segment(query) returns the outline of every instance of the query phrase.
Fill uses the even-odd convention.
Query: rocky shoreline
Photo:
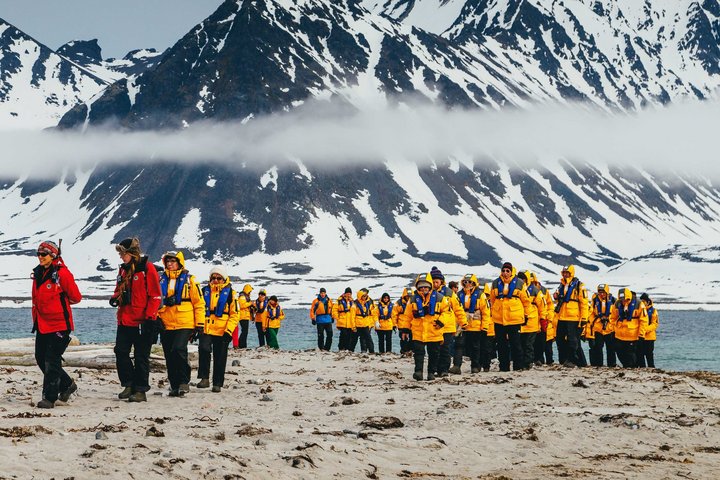
[[[490,479],[573,478],[714,478],[720,458],[720,375],[702,372],[665,372],[658,370],[574,369],[546,366],[523,372],[452,376],[431,382],[412,381],[412,360],[395,355],[373,356],[358,354],[259,350],[233,351],[230,356],[225,388],[220,394],[195,388],[184,398],[169,398],[163,368],[154,368],[147,404],[128,404],[117,399],[119,381],[105,359],[93,368],[90,359],[111,346],[83,350],[81,345],[68,349],[69,371],[80,387],[67,405],[59,403],[54,410],[42,411],[33,406],[40,397],[42,377],[38,367],[9,365],[4,361],[20,348],[0,341],[0,370],[5,387],[0,398],[0,478],[134,478],[287,479],[353,477],[357,478]]]

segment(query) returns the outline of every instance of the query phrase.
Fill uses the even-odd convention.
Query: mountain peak
[[[67,43],[58,48],[57,53],[72,61],[81,65],[89,63],[98,63],[102,61],[102,56],[101,49],[96,38],[91,40],[74,40]]]

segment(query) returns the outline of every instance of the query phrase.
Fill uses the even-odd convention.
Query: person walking
[[[443,333],[443,341],[440,346],[437,376],[448,376],[452,360],[451,351],[454,353],[457,346],[462,351],[461,339],[458,343],[455,338],[461,338],[463,331],[467,326],[467,322],[466,315],[454,291],[447,287],[444,276],[438,268],[433,266],[430,272],[433,283],[433,289],[436,290],[447,299],[449,306],[448,310],[440,320],[444,324]],[[456,337],[457,332],[461,335]]]
[[[332,316],[335,321],[336,327],[339,331],[339,342],[338,347],[339,351],[353,351],[355,346],[356,341],[355,337],[356,331],[354,316],[355,309],[353,308],[354,302],[352,296],[352,289],[348,286],[342,295],[333,306],[333,312]]]
[[[553,322],[554,310],[554,304],[552,295],[547,288],[542,285],[538,276],[534,271],[530,273],[529,283],[541,293],[538,294],[542,295],[545,306],[545,318],[539,318],[539,328],[535,338],[533,360],[536,366],[553,363],[553,351],[552,346],[554,338],[554,331],[555,327]]]
[[[450,308],[448,301],[444,296],[432,288],[432,279],[429,273],[419,275],[415,282],[415,291],[404,312],[399,316],[398,327],[401,331],[404,339],[408,340],[411,331],[415,367],[413,375],[414,379],[419,381],[423,379],[423,372],[424,360],[427,351],[428,360],[427,367],[427,381],[434,380],[438,365],[440,343],[442,342],[444,325],[439,318]]]
[[[43,374],[42,399],[36,404],[38,408],[53,408],[58,399],[66,403],[72,394],[78,389],[75,382],[62,367],[62,356],[70,342],[70,334],[74,329],[71,305],[81,302],[82,296],[72,274],[62,260],[60,247],[52,241],[44,241],[37,248],[38,265],[33,269],[31,294],[32,304],[31,312],[33,323],[32,333],[36,333],[35,342],[35,360]]]
[[[512,365],[514,370],[521,370],[525,368],[524,357],[522,351],[520,332],[520,327],[528,324],[530,312],[530,302],[527,294],[525,282],[516,275],[516,271],[510,262],[505,262],[502,266],[500,276],[492,283],[490,295],[491,313],[495,327],[495,333],[498,351],[499,366],[501,371],[509,371],[512,356]]]
[[[359,339],[361,351],[361,353],[374,353],[374,343],[371,334],[371,328],[373,328],[377,320],[377,310],[373,300],[369,296],[369,291],[366,287],[358,291],[357,297],[353,305],[354,309],[353,317],[355,322],[355,326],[357,333],[356,339]],[[350,351],[354,351],[356,345],[354,341],[350,347]]]
[[[469,357],[471,366],[471,373],[479,373],[483,369],[489,372],[491,357],[491,353],[488,348],[488,342],[487,338],[490,330],[494,338],[494,324],[490,315],[489,300],[483,289],[479,288],[479,282],[475,274],[466,274],[461,282],[463,287],[458,296],[460,304],[466,314],[467,326],[461,336],[456,338],[463,338],[462,342],[456,344],[453,367],[448,371],[453,374],[460,374],[463,361],[463,352]]]
[[[377,314],[376,331],[378,339],[378,349],[380,354],[392,352],[392,337],[393,331],[397,329],[393,319],[393,314],[394,306],[388,293],[383,293],[380,300],[377,305]]]
[[[637,345],[639,337],[643,339],[648,328],[648,317],[646,307],[643,301],[638,298],[635,292],[633,292],[628,288],[623,288],[619,290],[617,300],[611,310],[610,322],[614,325],[616,353],[624,368],[637,368]]]
[[[555,310],[557,321],[557,329],[556,336],[560,363],[567,367],[582,366],[584,358],[580,358],[580,332],[581,324],[587,321],[589,314],[589,304],[586,290],[583,284],[575,275],[575,265],[569,265],[560,272],[562,276],[560,285],[555,295]]]
[[[212,357],[212,392],[219,393],[223,387],[227,361],[228,347],[239,320],[239,308],[237,296],[233,289],[226,269],[222,266],[215,266],[210,270],[209,284],[201,288],[206,309],[203,334],[198,337],[198,349],[199,359],[197,388],[210,388],[210,366]]]
[[[279,349],[278,334],[282,321],[286,317],[278,302],[278,298],[274,295],[269,297],[267,308],[267,314],[264,326],[264,330],[268,333],[268,339],[267,343],[270,348]]]
[[[638,349],[637,362],[639,367],[643,367],[655,368],[654,357],[654,347],[656,339],[656,333],[659,323],[657,309],[647,293],[643,293],[640,297],[647,309],[648,325],[642,337],[638,338]]]
[[[206,305],[199,285],[195,278],[185,267],[184,254],[180,251],[172,251],[164,254],[162,258],[165,270],[160,277],[160,283],[163,300],[163,305],[158,312],[165,328],[160,334],[163,351],[166,362],[171,397],[180,397],[189,392],[189,383],[191,376],[191,369],[188,359],[188,343],[204,332]]]
[[[332,326],[333,320],[332,316],[333,304],[332,300],[328,296],[325,288],[320,288],[318,295],[313,301],[310,308],[310,316],[312,325],[316,326],[317,332],[317,344],[319,350],[330,351],[332,345],[333,331]]]
[[[250,284],[245,284],[242,291],[238,296],[239,314],[239,322],[238,326],[234,332],[232,341],[234,349],[247,349],[247,340],[249,329],[249,324],[253,315],[254,303],[251,299],[250,295],[253,289]]]
[[[547,307],[544,292],[533,283],[534,273],[528,270],[517,275],[526,282],[527,288],[527,293],[530,305],[527,317],[527,321],[521,327],[520,332],[523,355],[523,367],[527,369],[531,368],[534,363],[534,348],[537,335],[540,330],[540,325],[541,321],[546,321],[547,313]]]
[[[592,296],[591,303],[591,308],[589,320],[589,335],[592,339],[589,355],[590,359],[590,366],[603,367],[603,350],[606,350],[607,367],[616,367],[616,359],[613,325],[610,321],[611,308],[615,302],[615,299],[610,292],[609,284],[600,284],[597,288],[597,293]]]
[[[393,325],[399,329],[399,317],[405,310],[408,304],[412,292],[410,288],[404,288],[401,297],[396,302],[393,307],[392,317],[393,319]],[[412,344],[411,331],[408,331],[406,339],[403,339],[402,332],[399,333],[400,337],[400,355],[405,356],[412,355]]]
[[[116,286],[109,305],[117,308],[117,330],[114,351],[116,358],[116,368],[122,389],[117,398],[126,399],[130,402],[143,402],[147,400],[146,393],[149,389],[150,355],[151,347],[157,340],[158,334],[164,327],[157,315],[162,302],[162,293],[156,268],[149,260],[147,256],[142,255],[138,238],[134,237],[123,240],[114,246],[122,261],[118,273]],[[129,358],[132,350],[134,359]]]
[[[265,331],[263,326],[266,321],[268,300],[266,291],[262,288],[258,294],[257,298],[254,302],[253,310],[254,320],[258,338],[258,346],[261,347],[265,346],[268,338],[267,332]]]

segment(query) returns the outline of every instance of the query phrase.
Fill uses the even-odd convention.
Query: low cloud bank
[[[578,105],[548,105],[526,110],[483,111],[449,110],[435,106],[421,106],[355,111],[317,104],[289,113],[258,118],[248,122],[196,123],[182,130],[137,132],[106,128],[97,128],[84,133],[68,131],[20,132],[0,132],[5,161],[0,171],[3,177],[53,175],[66,168],[86,168],[107,164],[144,164],[161,161],[198,164],[208,162],[263,169],[281,159],[296,158],[308,165],[372,164],[400,157],[420,163],[460,156],[479,159],[491,157],[530,166],[537,161],[563,157],[577,160],[717,176],[720,172],[717,141],[720,106],[719,102],[695,102],[645,110],[632,114],[611,114]]]

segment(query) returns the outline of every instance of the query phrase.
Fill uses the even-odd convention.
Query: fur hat
[[[131,238],[127,238],[118,243],[115,247],[116,251],[121,254],[127,253],[135,257],[139,258],[141,254],[139,240],[136,236]]]

